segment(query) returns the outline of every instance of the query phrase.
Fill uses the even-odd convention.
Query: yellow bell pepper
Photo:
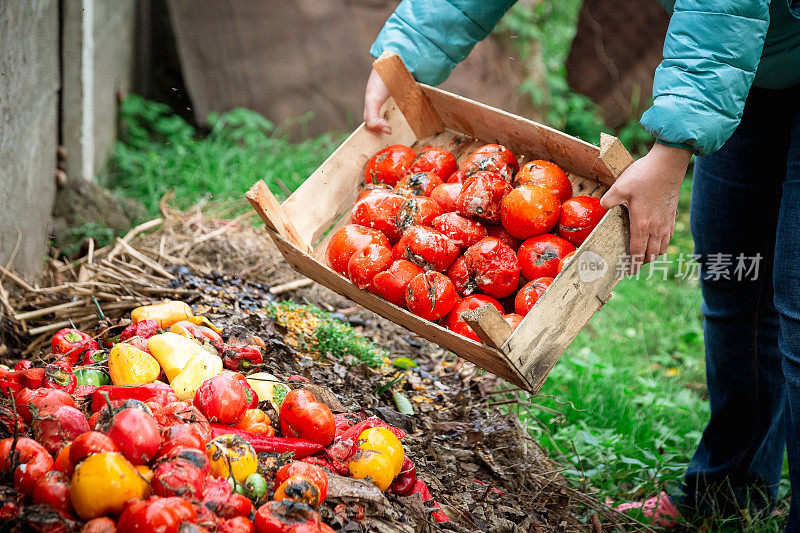
[[[218,375],[223,371],[223,364],[221,358],[200,348],[198,353],[191,357],[182,370],[170,383],[179,401],[191,401],[196,391],[205,380]]]
[[[167,332],[150,337],[147,341],[147,346],[149,350],[164,370],[168,380],[171,382],[183,369],[192,357],[200,353],[208,353],[198,343],[179,334]]]
[[[114,385],[138,385],[150,383],[157,379],[161,370],[158,361],[150,354],[130,344],[124,342],[115,344],[109,354],[108,362],[109,374]]]
[[[149,496],[150,486],[131,463],[122,454],[115,452],[91,454],[77,466],[71,480],[70,497],[73,508],[81,519],[85,521],[105,515],[118,515],[122,512],[127,501],[133,499],[143,499]]]
[[[205,325],[211,328],[218,333],[221,331],[205,317],[201,316],[195,316],[190,306],[184,302],[178,301],[166,301],[162,303],[135,308],[131,313],[131,320],[135,323],[145,320],[154,320],[159,323],[161,328],[165,329],[180,321],[188,321],[196,325]]]
[[[210,474],[215,477],[226,478],[232,476],[238,483],[244,483],[248,476],[258,471],[258,459],[255,451],[250,443],[241,436],[232,434],[226,434],[215,438],[206,445],[206,452],[210,462]]]

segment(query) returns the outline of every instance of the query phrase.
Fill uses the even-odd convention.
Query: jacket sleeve
[[[655,72],[652,107],[645,112],[641,120],[642,126],[662,144],[692,149],[698,155],[707,155],[719,149],[733,133],[740,122],[746,98],[754,78],[762,51],[769,22],[769,0],[676,0],[664,45],[664,59]]]
[[[443,82],[449,75],[453,68],[467,56],[477,42],[485,38],[504,14],[517,0],[403,0],[387,21],[370,50],[375,58],[388,49],[398,54],[418,81],[433,85]]]

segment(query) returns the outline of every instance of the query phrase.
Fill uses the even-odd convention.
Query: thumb
[[[615,184],[601,197],[600,202],[601,207],[605,209],[609,209],[617,205],[627,205],[627,197],[626,197],[619,193],[616,184]]]

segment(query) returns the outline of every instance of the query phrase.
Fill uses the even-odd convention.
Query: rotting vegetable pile
[[[228,345],[260,343],[263,365],[253,364],[246,356],[228,353],[229,363],[246,375],[267,371],[289,389],[307,389],[341,420],[350,417],[349,423],[373,417],[405,434],[401,445],[431,493],[432,499],[383,492],[370,482],[351,478],[346,471],[330,471],[326,497],[317,510],[323,522],[337,531],[559,531],[645,528],[641,524],[614,512],[566,482],[559,469],[523,431],[514,417],[496,406],[513,400],[517,392],[498,394],[499,380],[490,375],[315,284],[306,284],[283,260],[263,233],[242,219],[227,221],[207,218],[200,213],[180,213],[163,206],[164,222],[144,225],[152,233],[139,235],[137,230],[105,249],[94,250],[70,263],[51,261],[47,277],[32,287],[8,274],[0,291],[3,308],[0,351],[11,368],[24,356],[40,369],[55,359],[50,353],[50,339],[66,320],[99,339],[119,334],[128,325],[131,308],[178,297],[222,329],[222,337]],[[77,516],[65,521],[52,507],[23,498],[18,503],[19,512],[5,515],[4,530],[68,530],[82,527]],[[12,465],[5,465],[0,514],[14,501]],[[4,399],[3,437],[15,439],[11,400]],[[282,432],[278,414],[268,401],[259,404],[270,418],[272,431]],[[278,462],[291,462],[291,457],[259,458],[274,476]],[[90,415],[93,395],[75,404]],[[272,498],[272,482],[266,490],[257,505]],[[234,471],[233,465],[217,465],[217,472]],[[330,467],[322,452],[316,464]],[[140,503],[130,514],[147,512]]]

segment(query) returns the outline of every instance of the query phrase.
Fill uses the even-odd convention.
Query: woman
[[[679,511],[686,516],[732,515],[745,508],[753,515],[769,513],[776,500],[786,444],[793,492],[787,531],[800,531],[800,0],[660,0],[672,14],[664,46],[664,59],[655,72],[652,107],[644,113],[640,123],[657,140],[650,152],[627,169],[601,199],[602,206],[626,205],[630,213],[632,272],[665,252],[673,232],[680,187],[692,154],[696,154],[690,222],[701,269],[707,377],[711,416],[678,494],[668,497],[663,493],[643,505],[658,523],[666,526]],[[442,82],[478,41],[486,37],[513,0],[403,0],[386,23],[370,51],[375,58],[386,49],[398,53],[418,80],[432,85]],[[391,132],[378,110],[390,94],[373,69],[366,88],[364,119],[370,130]],[[739,256],[761,267],[745,276],[735,270]],[[720,258],[731,258],[720,266]]]

